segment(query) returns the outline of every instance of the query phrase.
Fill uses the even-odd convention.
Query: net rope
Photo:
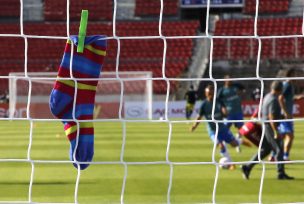
[[[292,79],[297,80],[303,80],[304,77],[284,78],[263,78],[260,74],[260,67],[262,39],[304,37],[304,13],[303,11],[302,35],[259,36],[257,30],[257,25],[259,10],[259,0],[256,0],[256,10],[254,20],[254,36],[214,36],[209,33],[209,28],[210,0],[207,1],[207,11],[205,35],[195,36],[163,36],[162,31],[163,15],[164,1],[160,0],[161,5],[160,8],[158,36],[118,36],[116,33],[116,21],[118,0],[114,0],[113,22],[113,35],[106,38],[117,40],[116,71],[116,77],[107,79],[110,80],[117,79],[121,85],[119,112],[119,117],[116,119],[103,119],[85,120],[89,122],[121,122],[122,126],[122,143],[120,157],[120,161],[104,162],[100,161],[88,162],[81,162],[84,163],[109,165],[112,164],[119,164],[124,166],[124,173],[120,198],[120,202],[124,204],[124,199],[129,165],[153,165],[164,164],[170,167],[167,195],[167,203],[171,203],[170,197],[173,184],[174,166],[183,165],[214,165],[216,169],[212,197],[212,202],[216,204],[216,193],[219,176],[219,163],[215,160],[216,150],[216,144],[214,144],[212,152],[212,162],[173,162],[169,159],[172,134],[172,128],[174,124],[188,122],[184,120],[175,121],[168,118],[168,108],[170,85],[170,81],[188,81],[195,80],[213,82],[215,89],[215,93],[218,88],[217,83],[228,79],[218,79],[213,77],[212,67],[213,39],[256,39],[258,42],[258,48],[256,70],[256,77],[238,78],[232,78],[228,80],[234,81],[243,80],[241,81],[259,80],[261,87],[261,96],[265,93],[264,81]],[[78,195],[81,173],[79,166],[80,163],[75,160],[75,151],[74,154],[74,161],[65,160],[35,160],[31,159],[31,151],[32,147],[34,122],[39,121],[46,121],[61,122],[61,119],[41,119],[31,118],[30,112],[32,80],[51,80],[55,78],[51,77],[32,77],[28,75],[27,63],[28,43],[28,38],[55,39],[69,39],[70,35],[70,0],[67,0],[67,8],[66,13],[67,19],[66,23],[67,27],[67,36],[46,36],[28,35],[24,34],[23,21],[23,0],[20,0],[20,34],[0,34],[0,37],[15,37],[24,39],[24,72],[25,76],[13,77],[20,79],[27,80],[29,84],[26,118],[0,118],[0,120],[21,120],[30,122],[30,126],[29,141],[27,151],[27,159],[0,159],[0,162],[26,162],[31,164],[31,172],[28,195],[28,201],[0,201],[0,203],[33,203],[32,195],[35,170],[35,164],[46,163],[52,164],[69,163],[77,163],[78,167],[77,176],[75,183],[74,199],[74,203],[78,203]],[[124,89],[124,82],[129,80],[166,80],[167,86],[165,104],[165,114],[163,121],[155,120],[127,120],[122,117],[122,105]],[[211,43],[209,61],[209,74],[210,78],[186,78],[170,78],[166,77],[165,70],[167,43],[167,39],[209,39]],[[119,76],[120,41],[128,39],[136,40],[145,39],[161,39],[163,43],[162,77],[140,78],[125,79]],[[124,161],[124,156],[126,141],[126,123],[129,122],[167,123],[169,131],[166,152],[166,161],[144,162],[130,162]],[[263,188],[266,169],[265,165],[271,162],[261,160],[259,154],[259,161],[255,162],[262,165],[262,172],[258,197],[259,203],[262,203]],[[243,121],[233,120],[230,122],[237,122],[258,121],[262,123],[262,138],[263,140],[265,129],[265,121],[261,117],[261,108],[258,115],[258,119],[242,120]],[[73,109],[73,119],[65,121],[72,121],[76,122],[78,131],[76,147],[77,148],[79,133],[79,123],[75,116],[75,106],[77,94],[77,84],[76,82]],[[213,102],[212,120],[198,120],[201,122],[214,122],[216,125],[216,138],[218,131],[218,124],[223,122],[214,119],[214,108],[215,98]],[[70,63],[70,70],[71,78],[67,79],[75,82],[81,80],[95,80],[93,79],[80,79],[76,78],[72,75],[71,68],[72,63]],[[297,118],[293,119],[273,120],[277,122],[286,121],[304,121],[304,118]],[[274,163],[304,163],[304,161],[284,161]],[[231,162],[231,164],[245,164],[249,161]],[[0,76],[0,79],[6,79],[13,78],[12,76]],[[262,101],[260,98],[259,107],[261,107]],[[73,52],[73,46],[71,46],[71,53]],[[71,61],[74,55],[71,54]],[[260,142],[259,153],[261,148]]]

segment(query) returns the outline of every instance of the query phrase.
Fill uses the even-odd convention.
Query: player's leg
[[[244,124],[245,123],[241,122],[243,119],[243,113],[239,112],[241,113],[231,113],[227,115],[227,122],[224,124],[229,128],[229,130],[232,125],[233,123],[234,125],[237,129],[240,129]],[[233,120],[239,120],[239,122],[229,122]]]
[[[294,137],[294,129],[293,122],[282,122],[280,125],[280,129],[281,133],[285,135],[284,140],[284,152],[283,159],[285,160],[289,160],[289,154],[293,143]]]
[[[188,119],[190,119],[193,112],[194,105],[190,103],[187,103],[186,108],[186,119],[190,120]]]
[[[222,157],[226,157],[230,160],[228,161],[231,161],[231,157],[227,148],[224,142],[218,142],[218,145],[220,149],[220,154]]]
[[[294,138],[294,134],[293,133],[289,133],[285,135],[284,142],[284,153],[283,158],[285,161],[289,160],[290,151],[293,143]]]
[[[214,143],[218,145],[220,149],[220,155],[223,157],[227,157],[231,162],[231,158],[228,150],[225,144],[222,140],[222,136],[220,132],[218,134],[217,139],[215,133],[216,132],[209,130],[209,136],[210,138],[213,142]]]
[[[224,157],[227,158],[228,161],[231,162],[232,162],[232,160],[228,150],[224,141],[223,141],[220,139],[224,137],[223,136],[220,132],[218,136],[219,140],[218,139],[217,143],[220,148],[220,154],[223,159]],[[231,170],[235,170],[236,167],[235,164],[230,164],[232,165],[229,165],[228,169]],[[212,140],[215,142],[217,141]]]
[[[189,118],[190,118],[193,112],[194,106],[195,105],[191,103],[190,105],[189,112]]]
[[[245,124],[243,122],[239,122],[243,120],[243,113],[239,112],[241,113],[233,113],[228,115],[227,118],[228,121],[227,121],[226,125],[230,130],[231,125],[234,124],[234,125],[238,130],[242,128],[241,127]],[[250,142],[248,142],[245,138],[245,140],[241,138],[241,137],[238,132],[236,135],[236,137],[239,143],[240,144],[244,144],[246,146],[251,146]],[[241,149],[239,144],[238,147],[237,145],[236,148],[237,152],[241,152]],[[231,121],[232,120],[241,120],[238,122],[228,122]]]
[[[235,138],[231,132],[228,128],[221,128],[223,129],[219,131],[219,139],[229,144],[233,147],[235,147],[237,152],[240,152],[240,145],[241,145],[243,141],[238,138]]]
[[[240,112],[233,115],[233,120],[237,120],[240,122],[235,122],[234,125],[238,130],[242,128],[241,127],[244,125],[244,122],[242,122],[244,118],[243,114],[244,113]]]
[[[189,107],[189,103],[187,103],[186,106],[185,111],[186,109],[186,119],[190,120],[188,119],[190,119],[190,115],[189,112],[190,114]]]
[[[241,168],[244,179],[249,179],[250,173],[253,168],[257,163],[255,162],[259,161],[259,157],[262,160],[267,157],[267,155],[271,152],[271,148],[272,149],[270,145],[265,138],[263,139],[261,147],[260,152],[258,152],[251,158],[250,163],[241,166]]]
[[[266,124],[265,127],[265,137],[267,141],[276,155],[276,161],[283,161],[283,140],[280,138],[275,139],[273,136],[274,136],[274,134],[270,124]],[[292,177],[288,176],[285,172],[284,164],[282,163],[278,163],[277,166],[278,175],[278,179],[295,179]]]
[[[272,162],[276,161],[276,156],[275,158],[276,154],[274,151],[271,151],[271,153],[268,159],[268,161]]]
[[[280,139],[276,139],[274,138],[274,134],[271,126],[269,125],[271,124],[266,124],[265,127],[265,138],[271,147],[272,151],[275,153],[275,159],[278,161],[282,161],[283,159],[283,150],[280,145],[279,140],[282,140]],[[278,164],[278,172],[280,173],[284,172],[284,165],[282,164]]]
[[[226,122],[224,123],[229,130],[230,128],[231,127],[233,123],[229,121],[233,120],[234,116],[233,118],[233,114],[228,114],[226,118]]]
[[[230,128],[232,124],[233,123],[228,121],[233,120],[234,120],[234,116],[231,114],[230,113],[227,117],[227,122],[225,124],[226,128],[223,129],[222,136],[222,140],[234,147],[239,154],[241,151],[241,147],[239,146],[243,143],[242,142],[239,137],[235,138],[232,133],[231,134]]]
[[[223,140],[228,143],[233,147],[235,147],[237,152],[241,152],[241,150],[240,146],[243,145],[250,147],[252,146],[250,142],[241,138],[242,137],[234,137],[230,130],[227,129],[225,133],[223,134],[224,136],[223,135]]]

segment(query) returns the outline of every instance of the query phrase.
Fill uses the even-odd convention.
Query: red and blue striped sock
[[[100,73],[106,52],[106,40],[102,39],[106,36],[94,36],[86,37],[85,42],[84,53],[76,53],[78,40],[77,36],[72,36],[70,41],[69,39],[66,45],[63,58],[58,71],[58,78],[67,78],[65,79],[57,79],[50,96],[50,108],[53,115],[60,119],[70,119],[76,118],[79,124],[79,135],[77,148],[76,149],[77,135],[78,133],[77,122],[63,120],[65,133],[70,141],[70,160],[74,161],[74,153],[76,161],[81,162],[91,162],[94,154],[94,130],[92,122],[84,121],[82,120],[92,120],[93,116],[96,90]],[[72,80],[70,77],[70,69],[71,47],[73,45],[72,75],[76,78],[85,78],[92,79],[96,78],[97,80]],[[76,92],[76,103],[74,117],[73,116],[73,109],[75,90]],[[89,166],[89,164],[80,164],[80,168],[83,170]],[[78,85],[76,90],[75,82]],[[76,168],[77,168],[77,164],[73,163]]]

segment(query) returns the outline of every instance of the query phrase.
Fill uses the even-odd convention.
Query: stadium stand
[[[20,9],[20,0],[1,0],[0,13],[0,17],[19,17]]]
[[[162,70],[164,42],[159,39],[149,39],[147,40],[121,40],[121,48],[119,70],[124,71],[153,71],[153,77],[162,77]],[[61,59],[65,42],[64,40],[52,40],[28,38],[28,71],[56,71]],[[167,40],[166,69],[165,73],[167,77],[178,77],[187,67],[192,53],[193,41],[190,39]],[[2,62],[0,65],[1,74],[6,75],[12,71],[19,72],[24,71],[24,40],[12,38],[9,40],[3,39],[0,48],[6,50],[10,50],[10,52],[1,53],[0,58]],[[158,30],[158,23],[154,21],[140,22],[122,21],[117,23],[117,35],[122,36],[132,36],[159,35]],[[57,36],[66,36],[66,24],[63,22],[49,22],[47,23],[24,23],[24,30],[25,34],[32,35]],[[195,35],[198,25],[197,21],[176,22],[170,21],[165,21],[163,25],[163,34],[171,36],[190,35]],[[107,56],[103,69],[106,71],[115,71],[116,67],[117,44],[116,40],[109,40]],[[112,23],[107,22],[101,23],[94,22],[88,24],[88,35],[103,33],[112,37]],[[19,29],[14,25],[10,24],[1,24],[0,33],[19,33]],[[78,22],[70,23],[71,34],[76,34],[78,29]],[[154,85],[155,92],[163,94],[166,90],[162,86]],[[6,69],[9,65],[10,69]]]
[[[249,39],[214,39],[214,59],[224,60],[223,59],[229,60],[256,59],[258,46],[257,40]],[[299,56],[303,56],[303,38],[278,38],[276,39],[262,39],[262,52],[261,59],[278,59],[298,58]],[[264,18],[258,20],[257,31],[259,36],[267,36],[274,35],[278,36],[283,35],[301,35],[302,31],[302,19],[298,17],[290,17],[288,18]],[[245,36],[254,35],[254,19],[239,19],[219,20],[216,24],[214,35],[223,36],[227,35],[238,36]]]
[[[144,17],[145,16],[159,16],[160,12],[160,1],[158,0],[149,0],[151,1],[143,0],[136,0],[135,15],[138,16]],[[164,0],[164,8],[163,15],[170,16],[176,16],[178,13],[178,1],[176,0]]]
[[[259,0],[259,13],[263,13],[263,14],[267,13],[271,14],[276,13],[280,13],[287,12],[289,8],[290,0]],[[247,0],[245,1],[245,5],[243,11],[243,12],[249,14],[255,14],[256,6],[256,0]]]
[[[79,20],[81,12],[81,10],[86,9],[90,11],[90,17],[89,15],[90,20],[111,20],[113,15],[113,1],[105,0],[96,0],[92,1],[82,0],[79,0],[75,1],[70,1],[70,20]],[[44,14],[45,20],[50,21],[59,21],[66,20],[66,13],[67,3],[66,1],[58,0],[45,0],[44,3]]]
[[[162,71],[164,42],[160,39],[140,40],[121,40],[121,48],[119,66],[119,70],[124,71],[152,71],[154,77],[162,77]],[[80,0],[70,1],[70,35],[78,33],[81,10],[86,9],[90,10],[87,35],[102,34],[109,36],[113,36],[113,27],[112,23],[113,9],[113,1],[105,0],[96,0],[92,1]],[[51,36],[67,36],[66,20],[67,16],[66,12],[67,2],[60,0],[44,0],[42,10],[44,17],[41,21],[29,22],[24,22],[24,33],[28,35]],[[53,40],[28,38],[28,48],[27,69],[29,72],[44,71],[51,72],[56,71],[61,59],[65,42],[64,40]],[[150,17],[147,21],[117,21],[116,26],[116,35],[121,36],[159,36],[159,26],[158,19],[160,8],[160,2],[156,0],[151,1],[135,0],[135,16]],[[165,71],[166,77],[178,78],[187,68],[192,54],[194,43],[192,39],[177,39],[175,40],[167,40],[166,61],[166,67]],[[11,51],[0,54],[0,71],[1,75],[7,75],[11,72],[20,72],[24,71],[24,48],[25,44],[23,38],[10,38],[9,40],[1,39],[0,48]],[[164,20],[162,27],[162,35],[169,36],[195,35],[199,26],[199,21],[177,21],[179,8],[177,0],[164,0],[164,16],[170,16],[176,19],[170,21]],[[109,40],[108,45],[107,56],[103,68],[104,71],[116,71],[116,66],[117,44],[117,40]],[[20,27],[18,19],[13,23],[1,23],[0,33],[20,34]],[[162,82],[154,86],[155,93],[166,93],[166,83]],[[19,7],[20,1],[10,0],[10,8],[14,1],[15,15],[19,18]],[[175,86],[173,82],[170,88],[173,90]],[[1,89],[7,89],[7,85],[3,85]]]
[[[162,77],[162,71],[164,42],[160,39],[140,39],[136,40],[120,40],[120,49],[119,71],[153,71],[153,77]],[[257,30],[259,36],[302,34],[302,17],[282,17],[266,16],[270,14],[288,12],[291,0],[260,0],[259,12],[263,14],[258,20]],[[113,36],[112,16],[113,12],[113,1],[103,0],[86,1],[82,0],[70,1],[70,34],[78,34],[80,13],[82,9],[90,10],[88,29],[88,35],[101,34]],[[116,36],[159,36],[159,23],[160,1],[156,0],[151,1],[135,0],[134,16],[149,17],[145,20],[118,20],[116,24]],[[44,0],[43,12],[44,16],[44,21],[24,22],[24,33],[28,35],[53,36],[66,36],[66,1],[56,0]],[[36,71],[56,71],[61,59],[65,40],[56,40],[36,39],[28,38],[28,56],[27,67],[29,72]],[[191,39],[167,39],[165,73],[167,77],[177,78],[187,71],[192,58],[195,42]],[[213,55],[213,60],[241,60],[256,59],[258,50],[258,41],[254,39],[218,39],[213,39],[214,44]],[[262,39],[261,59],[283,59],[300,58],[304,56],[304,38],[278,38],[276,39]],[[196,35],[200,23],[196,20],[183,21],[179,19],[179,0],[164,0],[164,16],[169,16],[170,20],[164,19],[162,26],[162,34],[166,36],[187,36]],[[3,50],[11,50],[0,54],[0,74],[8,75],[8,70],[19,72],[24,70],[24,38],[2,38],[0,46]],[[231,19],[221,18],[215,24],[214,36],[225,36],[229,35],[240,36],[254,36],[254,18],[248,15],[244,18]],[[109,40],[107,56],[103,69],[107,71],[116,71],[117,40]],[[0,16],[19,16],[19,0],[9,0],[10,8],[1,7],[2,11]],[[12,23],[1,23],[0,33],[19,34],[20,30],[19,21]],[[255,0],[246,0],[243,9],[244,14],[254,14],[256,2]],[[154,87],[155,93],[166,93],[166,88],[160,86]],[[7,86],[2,86],[2,89],[7,89]]]

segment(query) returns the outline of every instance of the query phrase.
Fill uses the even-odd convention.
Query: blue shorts
[[[223,129],[218,132],[217,143],[223,142],[223,141],[227,143],[231,143],[231,142],[236,139],[235,138],[231,132],[228,128],[225,128]],[[215,141],[215,131],[208,130],[210,131],[208,131],[209,133],[210,138],[214,143]]]
[[[294,131],[294,126],[293,122],[289,121],[285,121],[287,122],[281,122],[279,126],[279,130],[280,134],[284,134],[293,133]]]
[[[243,122],[229,122],[229,120],[243,120],[243,113],[241,112],[237,113],[234,113],[228,114],[227,119],[228,120],[225,124],[229,129],[233,123],[234,123],[234,126],[238,128],[238,129],[242,127],[244,123]]]

